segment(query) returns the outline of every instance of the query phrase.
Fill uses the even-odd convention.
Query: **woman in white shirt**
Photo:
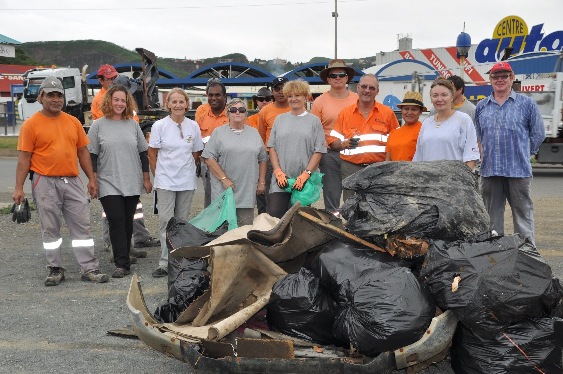
[[[185,113],[189,110],[190,104],[187,94],[180,88],[172,88],[167,97],[166,106],[170,113],[167,117],[155,122],[151,129],[148,152],[149,163],[151,171],[154,176],[154,187],[157,192],[158,200],[158,211],[160,227],[161,255],[157,269],[152,273],[152,277],[165,277],[168,272],[168,249],[166,243],[166,227],[170,218],[175,217],[182,220],[188,220],[191,204],[197,181],[197,172],[203,147],[200,129],[196,122],[185,117]]]

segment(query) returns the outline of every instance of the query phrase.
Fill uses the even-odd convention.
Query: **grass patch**
[[[1,137],[0,138],[0,149],[5,150],[17,150],[18,137],[14,136],[3,136]]]

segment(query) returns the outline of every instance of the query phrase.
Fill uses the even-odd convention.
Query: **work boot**
[[[47,286],[55,286],[59,285],[61,281],[65,279],[64,272],[63,268],[57,267],[49,267],[50,271],[49,270],[49,274],[45,280],[44,285]]]
[[[110,277],[106,274],[101,273],[98,269],[90,271],[89,271],[83,274],[82,274],[81,278],[83,281],[87,281],[97,283],[103,283],[108,282],[109,278]]]
[[[126,275],[128,275],[132,272],[129,272],[131,271],[121,267],[117,267],[114,271],[112,275],[112,278],[122,278]]]
[[[134,243],[134,248],[154,247],[160,246],[160,240],[156,238],[152,237],[150,237],[145,240],[141,242]]]
[[[152,277],[158,278],[167,276],[168,273],[167,270],[159,267],[152,273]]]

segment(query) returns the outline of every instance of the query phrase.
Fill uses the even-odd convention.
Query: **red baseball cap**
[[[112,65],[106,64],[100,67],[97,73],[97,76],[101,76],[105,78],[111,78],[115,77],[119,74],[118,73],[115,68]]]
[[[500,61],[502,62],[498,62],[495,64],[494,65],[489,72],[489,74],[496,73],[494,72],[502,71],[513,72],[513,71],[509,63],[504,61]]]

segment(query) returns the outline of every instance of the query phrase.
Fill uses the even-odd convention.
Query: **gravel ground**
[[[125,300],[131,278],[112,279],[107,284],[88,284],[80,280],[79,268],[72,255],[66,228],[63,238],[63,262],[66,269],[66,279],[60,286],[47,288],[42,284],[47,274],[45,257],[41,246],[40,227],[35,213],[29,223],[21,225],[12,224],[9,214],[1,214],[0,219],[0,257],[2,261],[0,276],[0,324],[0,373],[104,373],[108,372],[125,373],[167,373],[190,372],[188,365],[152,350],[137,340],[114,337],[106,334],[108,330],[124,327],[130,323]],[[536,199],[537,243],[541,253],[552,267],[555,276],[563,279],[563,199],[559,198]],[[148,248],[148,257],[132,267],[132,271],[140,275],[147,304],[152,312],[166,297],[166,278],[154,279],[150,275],[157,265],[160,248]],[[111,274],[114,268],[110,261],[110,254],[102,249],[101,240],[97,240],[96,254],[102,271]],[[146,212],[150,210],[150,196],[141,197],[145,207],[145,222],[150,232],[156,236],[158,223],[155,216]],[[92,201],[91,206],[91,217],[96,239],[101,238],[100,205],[98,201]],[[441,363],[423,371],[423,373],[453,373],[447,359]],[[192,216],[202,208],[202,195],[196,193],[192,208]],[[0,207],[11,201],[10,194],[0,192]]]

